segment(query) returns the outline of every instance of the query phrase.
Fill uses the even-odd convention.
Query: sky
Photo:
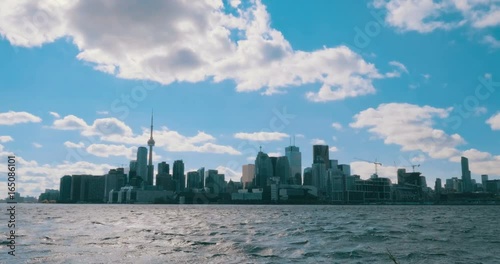
[[[253,163],[259,148],[273,156],[283,155],[292,138],[302,153],[302,167],[312,164],[312,144],[327,144],[330,148],[330,158],[351,166],[352,173],[368,179],[375,169],[371,161],[379,161],[378,175],[396,181],[396,168],[412,169],[412,165],[426,176],[427,184],[432,187],[436,178],[461,177],[460,156],[468,156],[473,179],[480,181],[480,174],[488,174],[492,179],[500,177],[500,0],[444,0],[304,1],[237,0],[163,1],[110,0],[104,1],[52,0],[30,1],[7,0],[0,3],[0,135],[0,173],[7,174],[7,156],[16,155],[18,191],[23,195],[37,196],[46,189],[58,189],[61,176],[75,174],[104,175],[109,169],[128,165],[135,158],[137,147],[146,145],[149,136],[150,116],[154,111],[154,164],[183,159],[187,171],[202,167],[220,170],[229,179],[239,181],[243,165]],[[6,177],[0,177],[0,196],[6,196]]]

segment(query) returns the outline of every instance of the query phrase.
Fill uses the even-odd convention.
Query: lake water
[[[16,213],[17,221],[16,257],[9,256],[4,241],[0,247],[0,263],[7,263],[395,263],[389,258],[388,250],[401,263],[500,263],[500,206],[379,206],[261,205],[71,205],[49,204],[18,204]],[[0,230],[4,240],[7,229],[7,214],[0,214]],[[4,203],[1,211],[6,212]]]

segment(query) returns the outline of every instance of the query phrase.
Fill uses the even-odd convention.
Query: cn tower
[[[153,138],[153,112],[152,110],[151,121],[150,138],[147,143],[149,147],[149,158],[148,167],[147,184],[149,185],[153,185],[153,181],[154,167],[152,161],[153,147],[155,144],[155,142]]]

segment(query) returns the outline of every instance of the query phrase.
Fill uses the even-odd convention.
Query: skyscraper
[[[198,172],[196,171],[189,171],[191,172],[187,172],[187,188],[189,189],[193,189],[197,188],[198,184],[199,177],[198,176]]]
[[[156,176],[156,180],[155,185],[160,189],[166,190],[169,191],[175,191],[175,187],[171,176],[169,173],[169,164],[165,162],[162,162],[158,164],[158,172]]]
[[[219,188],[216,185],[218,181],[217,179],[218,171],[219,170],[208,169],[205,173],[205,187],[209,189],[210,191],[210,193],[215,193],[215,190]]]
[[[198,174],[198,184],[197,188],[201,188],[200,189],[205,187],[205,168],[203,167],[197,170]]]
[[[248,165],[243,165],[242,170],[242,180],[243,188],[247,188],[251,186],[255,176],[255,165],[253,164],[246,164]]]
[[[301,160],[301,153],[299,147],[294,146],[290,146],[285,148],[285,155],[288,159],[290,166],[290,173],[294,180],[294,184],[302,185],[302,178],[301,174],[302,169]]]
[[[106,202],[108,201],[108,196],[110,191],[112,190],[119,191],[121,187],[125,186],[126,182],[126,175],[123,168],[118,168],[116,169],[112,169],[105,175],[104,176],[104,197],[103,201]]]
[[[136,167],[136,173],[137,177],[141,177],[143,181],[147,181],[148,172],[147,163],[147,153],[148,151],[146,147],[139,147],[137,152]]]
[[[325,164],[327,170],[330,169],[329,154],[329,150],[328,145],[313,145],[313,163],[316,164],[322,163]]]
[[[291,178],[290,167],[288,159],[286,156],[280,156],[282,157],[278,157],[275,168],[275,171],[274,176],[279,177],[280,179],[280,183],[283,184],[293,183],[293,181]]]
[[[471,171],[470,173],[468,159],[465,157],[461,157],[461,162],[462,176],[463,188],[463,192],[472,192],[471,175]]]
[[[150,138],[147,143],[149,147],[149,158],[147,176],[147,185],[153,185],[154,166],[152,162],[153,148],[153,147],[155,144],[155,142],[153,138],[153,112],[151,116],[151,121]]]
[[[442,183],[440,178],[436,178],[435,183],[435,185],[434,189],[436,193],[436,194],[440,194],[442,191]]]
[[[60,192],[59,201],[64,203],[72,201],[71,200],[71,187],[72,177],[68,175],[64,175],[60,180]]]
[[[133,160],[134,161],[130,161],[129,166],[129,171],[127,183],[132,186],[139,186],[137,182],[137,161]]]
[[[169,168],[169,164],[163,161],[164,162],[159,163],[158,166],[158,174],[168,174],[166,175],[170,174]]]
[[[175,184],[176,188],[176,191],[179,192],[184,191],[186,182],[185,184],[184,168],[184,164],[182,160],[175,160],[173,164],[173,180]]]
[[[481,176],[481,181],[483,189],[484,190],[486,190],[486,183],[488,180],[488,175],[484,174],[482,175]]]
[[[259,151],[255,161],[255,172],[254,183],[253,185],[258,188],[263,188],[267,186],[267,180],[272,177],[274,176],[273,173],[273,165],[271,161],[271,160],[267,154],[261,151]]]
[[[308,167],[304,169],[304,176],[303,185],[307,185],[309,186],[313,185],[312,182],[312,168],[310,167]]]

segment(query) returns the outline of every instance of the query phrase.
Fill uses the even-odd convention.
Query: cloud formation
[[[329,47],[309,52],[293,49],[281,32],[271,27],[271,20],[264,4],[259,0],[243,5],[238,1],[232,1],[230,5],[224,5],[222,0],[185,1],[177,0],[153,2],[109,0],[105,2],[95,1],[27,1],[7,0],[1,2],[0,23],[0,33],[13,45],[25,47],[37,47],[67,36],[79,50],[77,58],[93,65],[95,69],[121,78],[149,80],[167,85],[173,82],[197,82],[211,80],[218,82],[232,79],[236,84],[236,90],[242,92],[261,91],[265,94],[283,93],[283,89],[308,84],[318,84],[320,91],[307,93],[306,98],[317,103],[376,93],[372,81],[376,79],[399,76],[398,71],[405,71],[401,64],[391,63],[396,69],[396,73],[380,74],[374,64],[367,62],[358,54],[345,46]]]
[[[0,113],[0,125],[14,125],[24,123],[39,123],[43,120],[41,118],[30,113],[26,112],[22,112],[8,111],[9,112]]]
[[[242,139],[252,141],[261,141],[265,142],[270,141],[278,141],[283,139],[289,137],[289,135],[284,133],[278,132],[263,132],[245,133],[242,132],[234,134],[234,137],[238,139]]]

